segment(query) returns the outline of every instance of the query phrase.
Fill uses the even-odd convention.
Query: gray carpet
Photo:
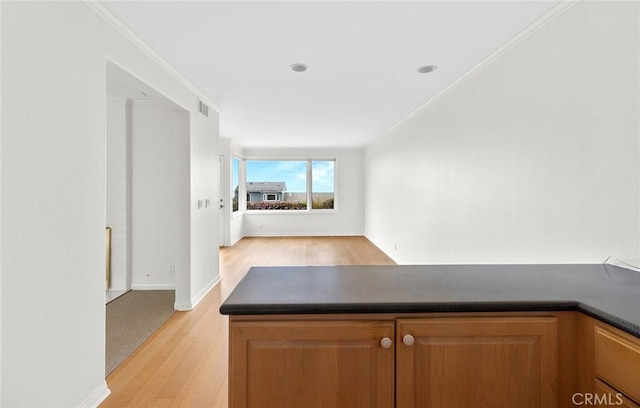
[[[154,290],[152,291],[130,291],[112,301],[106,305],[106,360],[105,375],[109,374],[129,356],[167,320],[175,312],[174,308],[175,290]]]

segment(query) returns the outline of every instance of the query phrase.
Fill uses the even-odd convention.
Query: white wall
[[[218,231],[219,226],[218,219],[219,179],[219,152],[218,148],[219,134],[219,116],[215,111],[211,110],[208,118],[198,114],[191,115],[190,127],[191,131],[190,150],[191,164],[190,168],[191,190],[191,245],[190,249],[191,257],[191,307],[192,309],[219,280]],[[198,208],[198,199],[203,202],[202,208]]]
[[[244,155],[246,159],[259,158],[263,159],[268,158],[282,159],[287,158],[322,158],[335,157],[337,181],[336,190],[336,212],[264,213],[258,213],[246,212],[243,221],[243,235],[248,236],[314,236],[337,235],[363,235],[364,231],[363,204],[364,189],[363,184],[364,177],[363,150],[355,148],[345,149],[262,149],[244,147]]]
[[[126,98],[108,98],[107,103],[106,148],[106,225],[112,229],[111,246],[111,276],[109,289],[113,291],[124,291],[130,289],[131,285],[131,175],[131,124],[131,102]]]
[[[191,214],[193,205],[191,195],[190,120],[190,113],[175,111],[174,116],[174,167],[173,182],[175,194],[173,199],[174,209],[173,229],[174,235],[174,256],[176,269],[175,280],[175,310],[189,310],[193,308],[191,288],[191,242],[192,238],[191,221]]]
[[[104,232],[106,221],[105,190],[106,56],[190,112],[195,123],[197,96],[189,85],[176,78],[154,58],[104,20],[89,4],[77,2],[2,2],[2,92],[1,211],[2,229],[0,233],[2,282],[1,290],[2,346],[0,361],[2,377],[0,406],[57,407],[97,406],[108,393],[104,379],[105,321],[104,288]],[[187,227],[192,246],[198,246],[189,256],[208,258],[190,270],[187,300],[192,305],[217,276],[217,265],[202,253],[202,248],[216,248],[217,241],[205,233],[195,231],[205,222],[215,231],[216,223],[205,217],[192,216]],[[192,141],[209,140],[206,146],[217,157],[217,115],[207,125],[190,123]],[[193,169],[180,169],[190,175],[191,190],[202,196],[198,182],[206,166],[198,157]],[[193,197],[188,209],[195,211]]]
[[[639,246],[639,160],[638,4],[629,2],[581,2],[495,60],[471,77],[369,145],[365,154],[366,177],[365,214],[366,236],[399,263],[530,263],[602,262],[610,254],[623,258],[637,258]]]
[[[132,289],[175,289],[175,275],[173,271],[175,264],[174,238],[175,234],[174,218],[175,208],[174,198],[176,194],[174,182],[174,147],[175,109],[155,102],[134,102],[132,108],[133,119],[132,136],[132,161],[133,167],[132,176]]]
[[[2,304],[2,273],[3,269],[2,254],[2,204],[3,200],[1,184],[2,176],[2,136],[2,128],[0,125],[0,308]],[[2,58],[2,47],[1,45],[3,40],[2,29],[2,2],[0,2],[0,61]],[[2,105],[3,94],[2,91],[2,65],[0,62],[0,108]],[[2,365],[0,362],[0,405],[3,400],[2,387],[3,382],[2,379]],[[1,339],[2,337],[1,333],[2,323],[2,313],[0,309],[0,355],[1,357],[2,343]],[[2,123],[2,115],[3,109],[0,109],[0,124]]]

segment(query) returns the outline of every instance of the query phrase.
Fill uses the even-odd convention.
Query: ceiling
[[[206,96],[222,108],[220,128],[221,135],[248,147],[329,147],[363,146],[384,133],[455,81],[555,6],[557,1],[477,1],[286,1],[193,1],[104,1],[107,7]],[[307,72],[293,72],[288,67],[296,62],[308,65]],[[437,65],[435,72],[423,74],[416,72],[420,66]]]

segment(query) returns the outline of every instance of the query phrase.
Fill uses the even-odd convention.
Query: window
[[[246,169],[247,210],[307,210],[307,161],[291,160],[246,160]]]
[[[248,160],[245,162],[246,174],[245,182],[247,197],[247,210],[292,210],[296,211],[313,210],[335,210],[335,160]]]
[[[335,161],[324,160],[322,161],[311,161],[312,185],[312,209],[334,209],[335,201]]]
[[[238,158],[232,156],[232,181],[231,185],[232,187],[231,196],[233,197],[232,202],[232,211],[235,212],[239,210],[239,164],[240,162]]]

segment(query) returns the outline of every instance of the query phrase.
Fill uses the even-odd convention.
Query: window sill
[[[298,214],[296,215],[302,214],[306,215],[321,214],[335,214],[338,212],[335,208],[330,210],[328,209],[326,210],[248,210],[243,213],[246,215],[257,215],[274,214],[278,214],[282,215],[287,214],[287,215],[294,214]]]

